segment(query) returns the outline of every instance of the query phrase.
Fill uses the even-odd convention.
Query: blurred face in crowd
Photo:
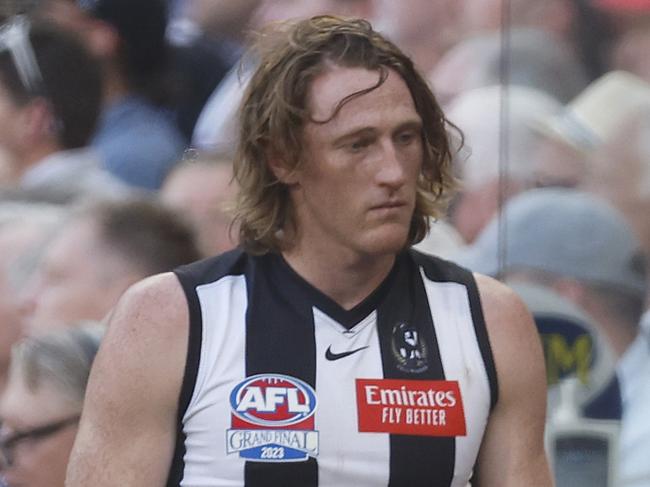
[[[596,152],[591,160],[590,170],[582,187],[607,200],[623,213],[644,247],[650,256],[650,219],[647,214],[650,207],[650,165],[647,158],[650,153],[650,110],[646,108],[631,116],[610,139]]]
[[[584,178],[589,164],[589,159],[587,155],[568,145],[549,137],[544,137],[538,149],[531,155],[534,165],[536,185],[542,187],[551,186],[574,187],[578,185]]]
[[[79,406],[66,399],[52,386],[45,382],[38,385],[34,391],[28,388],[21,372],[13,370],[6,390],[0,402],[0,418],[2,422],[0,440],[3,444],[2,453],[0,457],[0,469],[10,487],[63,487],[67,464],[77,430],[77,419],[80,412]]]
[[[10,224],[0,230],[0,392],[3,381],[3,377],[9,365],[11,348],[21,335],[21,326],[20,309],[18,305],[18,292],[11,278],[11,265],[40,235],[36,228],[26,224]]]
[[[308,106],[312,120],[330,120],[325,123],[308,122],[304,131],[304,161],[297,171],[279,176],[289,187],[296,214],[298,251],[303,244],[349,256],[392,255],[403,247],[407,238],[415,205],[417,179],[421,170],[423,155],[421,128],[422,123],[406,84],[396,72],[388,70],[388,76],[381,86],[363,95],[351,99],[333,116],[340,101],[351,95],[376,84],[380,73],[360,68],[334,67],[314,79],[308,93]]]
[[[229,164],[224,162],[211,164],[198,163],[183,165],[172,172],[165,182],[160,192],[160,197],[164,203],[180,212],[192,225],[197,235],[201,252],[206,256],[218,254],[236,247],[236,230],[230,231],[231,217],[226,213],[225,205],[233,199],[235,194],[235,183],[231,182],[232,176],[232,170]]]
[[[79,218],[68,223],[55,238],[45,251],[43,258],[23,297],[24,320],[26,333],[31,334],[80,320],[101,320],[111,308],[125,289],[142,276],[136,269],[132,269],[116,252],[109,248],[102,239],[96,224],[88,218]]]

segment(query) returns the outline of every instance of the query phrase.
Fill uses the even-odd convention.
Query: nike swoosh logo
[[[347,357],[360,351],[369,348],[369,346],[360,347],[360,348],[353,350],[340,353],[335,353],[331,351],[331,346],[329,346],[325,354],[326,359],[330,361],[335,361]]]

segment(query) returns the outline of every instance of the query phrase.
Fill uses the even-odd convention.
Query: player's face
[[[417,180],[421,169],[423,155],[421,131],[422,123],[406,84],[396,72],[389,70],[387,79],[381,86],[344,104],[336,116],[324,124],[309,122],[304,131],[305,150],[302,168],[297,172],[293,193],[299,231],[298,242],[327,249],[348,249],[359,255],[396,253],[405,245],[415,205]],[[313,121],[330,119],[340,101],[349,95],[374,86],[379,78],[379,73],[361,68],[334,67],[313,80],[308,96],[308,105]]]

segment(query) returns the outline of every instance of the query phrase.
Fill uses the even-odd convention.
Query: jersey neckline
[[[275,253],[267,254],[270,265],[270,269],[275,281],[283,294],[292,300],[298,300],[317,308],[347,329],[351,329],[371,314],[384,299],[392,286],[398,267],[398,260],[405,258],[403,253],[397,255],[391,269],[379,286],[357,305],[350,309],[346,309],[307,281],[294,270],[281,254]]]

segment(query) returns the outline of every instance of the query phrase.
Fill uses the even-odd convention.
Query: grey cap
[[[503,268],[499,268],[499,222],[496,218],[491,221],[473,245],[469,246],[454,260],[476,272],[494,276],[507,271],[532,269],[599,284],[613,285],[642,296],[646,290],[645,265],[642,248],[623,216],[607,203],[589,194],[566,188],[544,188],[527,191],[511,199],[506,206],[500,218],[505,218],[505,260]]]

